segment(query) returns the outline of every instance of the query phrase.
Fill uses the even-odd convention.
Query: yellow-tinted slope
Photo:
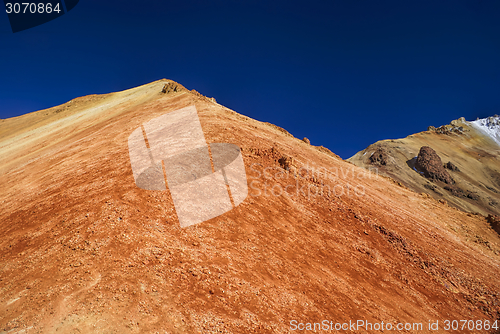
[[[348,160],[356,165],[366,168],[377,168],[380,173],[391,177],[417,192],[426,193],[437,199],[444,199],[454,206],[468,212],[478,212],[484,215],[491,214],[500,214],[500,147],[491,138],[487,137],[464,120],[457,120],[440,131],[432,130],[418,133],[402,139],[380,141],[359,152]],[[444,163],[451,162],[458,167],[459,171],[447,171],[456,182],[455,187],[464,191],[454,194],[445,188],[446,184],[429,180],[413,169],[412,159],[417,156],[422,146],[428,146],[434,149]],[[387,164],[383,165],[371,162],[370,157],[379,147],[388,155]],[[450,131],[455,127],[463,127],[463,131]]]

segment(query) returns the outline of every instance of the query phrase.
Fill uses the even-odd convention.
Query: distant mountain
[[[347,160],[360,167],[375,169],[381,174],[391,177],[414,191],[421,193],[426,193],[437,199],[445,200],[451,205],[467,212],[477,212],[484,215],[493,214],[500,215],[500,118],[496,115],[491,117],[470,122],[462,118],[453,121],[449,124],[437,128],[430,126],[427,131],[411,135],[403,139],[389,140],[384,140],[374,143]],[[422,147],[429,148],[436,153],[439,161],[434,163],[435,174],[429,173],[418,161]]]
[[[441,200],[469,211],[498,212],[498,146],[486,133],[462,120],[400,140],[379,142],[358,155],[363,167],[376,167],[399,181],[371,173],[339,158],[327,149],[296,138],[280,127],[251,119],[173,81],[164,79],[125,91],[77,98],[56,107],[0,121],[0,333],[290,333],[312,328],[334,333],[356,324],[354,332],[373,332],[383,324],[384,332],[426,332],[429,322],[439,321],[439,332],[444,332],[444,320],[488,320],[491,327],[500,316],[500,241],[492,227],[496,220],[460,211]],[[184,228],[181,221],[201,217],[213,217]],[[431,192],[440,201],[403,187],[402,182],[421,192]],[[484,124],[490,130],[493,121]]]

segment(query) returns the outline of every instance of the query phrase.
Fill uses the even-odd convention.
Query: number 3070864
[[[6,10],[7,14],[15,13],[16,14],[26,14],[30,13],[33,14],[39,13],[37,14],[42,14],[46,13],[49,14],[53,12],[60,13],[61,11],[60,7],[58,2],[54,7],[51,3],[6,3]]]

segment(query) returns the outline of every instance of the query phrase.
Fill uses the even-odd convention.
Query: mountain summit
[[[110,94],[80,97],[59,106],[0,121],[0,332],[24,333],[286,333],[302,328],[338,329],[355,322],[357,332],[369,332],[368,323],[403,328],[408,332],[426,331],[430,322],[463,319],[487,321],[491,327],[500,316],[499,291],[500,240],[484,217],[455,208],[498,211],[498,149],[493,141],[465,122],[418,134],[402,140],[380,142],[359,155],[363,161],[376,153],[380,172],[406,176],[399,181],[344,161],[324,147],[315,147],[272,124],[257,121],[222,106],[214,100],[170,80],[161,80],[135,88]],[[430,146],[445,164],[451,161],[460,171],[448,170],[457,190],[478,194],[478,201],[455,196],[438,181],[430,181],[410,166],[422,146]],[[228,198],[224,208],[212,215],[213,207],[195,202],[181,202],[193,182],[212,176],[215,189]],[[210,219],[185,227],[178,216],[183,204],[193,214],[210,212]],[[403,182],[425,191],[427,184],[441,194],[438,200],[403,186]],[[226,143],[230,154],[220,154],[212,143]],[[156,125],[159,120],[169,122],[168,134]],[[177,154],[165,158],[162,144]],[[202,153],[205,169],[197,168]],[[212,200],[208,191],[202,199]],[[243,162],[234,168],[233,161]]]

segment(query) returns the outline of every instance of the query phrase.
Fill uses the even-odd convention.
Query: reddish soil
[[[498,319],[500,315],[500,251],[499,238],[483,216],[464,213],[424,194],[417,194],[387,178],[373,174],[342,160],[327,150],[309,145],[277,127],[247,118],[179,85],[177,91],[161,92],[165,80],[139,88],[151,94],[139,101],[135,98],[102,110],[92,119],[72,118],[72,127],[44,131],[30,145],[6,151],[0,170],[0,332],[31,333],[290,333],[290,322],[352,321],[424,323],[424,333],[429,320],[442,322],[446,319]],[[184,229],[180,228],[169,192],[142,190],[135,185],[129,160],[127,141],[129,134],[144,122],[168,112],[194,104],[197,108],[207,142],[231,142],[242,148],[249,185],[249,195],[241,205],[224,215]],[[0,151],[9,139],[26,132],[26,127],[7,127],[0,134]],[[95,106],[119,95],[112,96],[87,102]],[[329,174],[312,174],[321,167],[327,168]],[[71,107],[57,115],[71,114]],[[53,109],[39,112],[50,116]]]

